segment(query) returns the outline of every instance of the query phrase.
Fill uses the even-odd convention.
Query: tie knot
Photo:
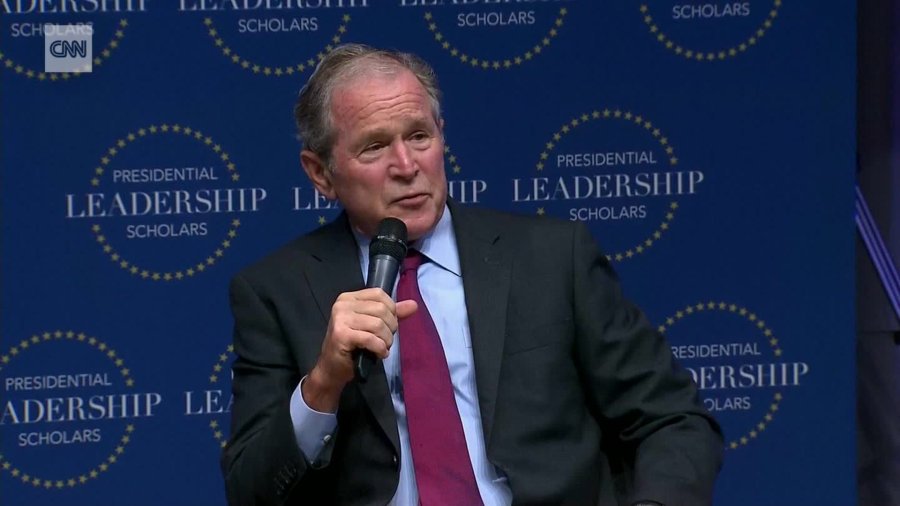
[[[415,271],[427,260],[426,257],[417,250],[413,249],[409,249],[406,256],[403,261],[401,267],[401,272],[412,270]]]

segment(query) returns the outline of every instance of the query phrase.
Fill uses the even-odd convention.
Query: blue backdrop
[[[854,2],[670,0],[639,1],[319,0],[99,0],[63,1],[9,0],[0,2],[0,63],[2,254],[0,258],[0,503],[12,505],[224,504],[217,457],[227,438],[231,355],[227,284],[233,273],[287,240],[336,216],[338,210],[314,193],[301,170],[291,111],[296,95],[320,56],[338,42],[356,41],[414,51],[434,65],[443,86],[451,195],[464,203],[586,221],[618,270],[626,290],[668,337],[678,358],[694,373],[706,404],[724,426],[728,448],[715,502],[724,505],[855,504],[853,212],[855,19]],[[92,73],[44,73],[43,23],[84,23],[92,25]]]

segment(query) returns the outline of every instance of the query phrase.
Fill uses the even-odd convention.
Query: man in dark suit
[[[294,241],[235,277],[231,289],[235,328],[232,435],[221,462],[231,505],[305,504],[414,505],[526,504],[699,506],[711,503],[713,483],[721,462],[722,441],[718,426],[700,406],[692,379],[674,363],[667,345],[636,307],[624,300],[610,266],[581,224],[462,207],[447,199],[439,94],[432,70],[415,56],[347,44],[328,54],[301,93],[295,113],[304,147],[300,160],[320,194],[339,201],[345,210],[337,220]],[[363,289],[370,239],[384,217],[397,217],[406,224],[413,253],[406,259],[397,288],[397,303],[378,288]],[[352,353],[363,348],[381,359],[366,382],[354,381]]]

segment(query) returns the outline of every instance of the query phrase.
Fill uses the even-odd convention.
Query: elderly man
[[[674,363],[667,345],[635,307],[624,299],[609,265],[581,224],[462,207],[447,198],[440,96],[432,69],[412,55],[347,44],[329,52],[301,92],[295,112],[304,148],[300,156],[306,174],[321,194],[340,203],[345,211],[334,221],[294,241],[235,277],[230,290],[235,321],[232,436],[221,461],[231,505],[319,504],[376,505],[633,505],[699,506],[709,504],[723,449],[719,428],[700,405],[690,377]],[[410,247],[396,286],[396,302],[380,288],[363,289],[370,239],[383,217],[398,217],[408,228]],[[353,354],[366,349],[379,359],[366,382],[354,380]]]

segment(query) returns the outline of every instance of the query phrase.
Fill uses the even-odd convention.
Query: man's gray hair
[[[410,53],[378,49],[362,44],[345,44],[336,47],[325,55],[306,84],[301,90],[294,109],[294,114],[298,130],[298,136],[305,148],[315,153],[320,157],[327,168],[331,169],[331,151],[336,138],[331,109],[334,90],[342,84],[362,75],[371,74],[394,75],[400,71],[407,70],[414,74],[429,96],[434,120],[439,123],[441,118],[440,104],[441,94],[434,71],[424,60]]]

